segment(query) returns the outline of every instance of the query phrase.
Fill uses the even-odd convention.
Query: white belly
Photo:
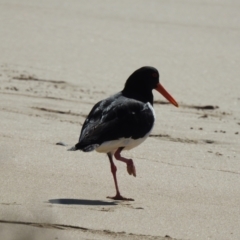
[[[142,138],[137,139],[127,138],[122,138],[117,140],[109,141],[105,142],[98,147],[96,149],[97,152],[106,153],[110,152],[114,152],[120,147],[124,147],[124,150],[129,150],[133,148],[138,146],[139,145],[144,141],[145,141],[148,136],[151,133],[149,132],[150,133],[146,135]]]

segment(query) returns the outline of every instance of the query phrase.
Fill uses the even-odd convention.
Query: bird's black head
[[[153,67],[150,67],[146,66],[137,70],[130,75],[125,84],[125,86],[123,90],[123,95],[130,98],[133,98],[140,101],[145,102],[149,102],[153,105],[153,97],[152,90],[156,88],[159,82],[159,74],[157,69]]]
[[[159,82],[159,73],[157,69],[153,67],[147,66],[146,66],[137,70],[130,75],[125,84],[125,86],[122,92],[125,97],[132,98],[145,103],[150,102],[153,106],[153,97],[152,90],[154,89],[161,93],[164,97],[168,99],[173,105],[178,106],[177,102],[173,99],[169,93],[165,90]]]

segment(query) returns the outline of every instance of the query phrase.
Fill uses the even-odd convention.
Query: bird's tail
[[[89,145],[83,148],[82,147],[82,151],[87,152],[93,151],[100,145],[98,144],[91,144],[93,145]]]
[[[89,152],[94,150],[100,145],[98,144],[94,144],[86,146],[83,146],[79,143],[76,144],[76,145],[69,149],[67,150],[69,151],[73,151],[82,150],[84,152]]]
[[[75,151],[79,150],[75,147],[77,146],[74,146],[69,149],[66,151]]]

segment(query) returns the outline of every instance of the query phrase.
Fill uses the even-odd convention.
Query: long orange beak
[[[164,88],[159,82],[157,86],[155,89],[160,93],[171,103],[177,107],[178,107],[178,104],[175,100]]]

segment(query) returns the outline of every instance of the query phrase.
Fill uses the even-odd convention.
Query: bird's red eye
[[[152,73],[152,77],[157,78],[158,76],[158,74],[156,73]]]

